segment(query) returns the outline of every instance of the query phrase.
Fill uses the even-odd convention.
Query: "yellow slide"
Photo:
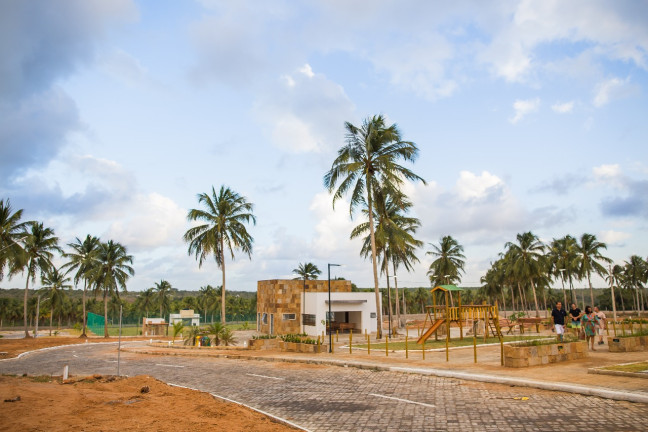
[[[434,323],[430,328],[421,335],[417,342],[419,344],[421,344],[429,338],[445,321],[445,319],[439,319],[434,322]]]

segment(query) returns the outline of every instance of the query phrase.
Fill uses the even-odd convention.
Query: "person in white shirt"
[[[603,339],[603,334],[606,328],[607,323],[606,321],[606,317],[605,313],[601,311],[598,307],[594,307],[594,312],[597,317],[598,317],[599,321],[598,327],[597,329],[599,337],[598,345],[599,344],[600,345],[604,344]]]

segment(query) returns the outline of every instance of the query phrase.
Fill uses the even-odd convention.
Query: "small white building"
[[[194,312],[194,310],[188,310],[180,310],[180,312],[176,314],[170,314],[169,327],[171,327],[177,322],[182,322],[186,326],[200,326],[200,314]]]
[[[326,320],[329,309],[328,280],[267,280],[258,282],[257,291],[257,330],[263,333],[272,334],[305,333],[311,336],[317,336],[327,331]],[[377,332],[376,301],[374,292],[351,292],[351,281],[334,279],[331,283],[331,330],[346,333],[352,331],[357,334],[366,332],[371,333]]]
[[[331,294],[331,327],[334,331],[347,332],[352,329],[355,334],[366,332],[372,333],[377,331],[377,321],[375,293],[367,292],[337,292]],[[329,310],[329,299],[328,292],[310,292],[305,294],[305,303],[304,326],[305,333],[311,336],[321,335],[326,329],[325,320]]]

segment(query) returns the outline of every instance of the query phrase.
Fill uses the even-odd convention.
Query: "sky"
[[[344,264],[331,272],[362,287],[373,287],[372,263],[359,256],[360,242],[348,239],[352,228],[363,220],[359,213],[350,217],[347,199],[333,204],[322,180],[345,141],[344,122],[360,125],[366,118],[380,113],[400,128],[403,139],[417,143],[420,157],[409,167],[427,181],[403,186],[414,204],[412,214],[422,221],[417,237],[425,243],[414,271],[398,273],[399,286],[429,286],[426,274],[433,257],[425,253],[446,234],[463,244],[467,267],[461,285],[475,286],[515,234],[530,230],[546,243],[559,236],[592,233],[609,246],[605,254],[620,264],[634,254],[648,257],[648,1],[367,1],[69,0],[62,2],[0,0],[0,194],[29,220],[38,220],[53,228],[63,245],[90,234],[122,243],[134,257],[135,274],[127,289],[140,292],[165,278],[177,289],[196,290],[205,285],[220,285],[221,272],[211,259],[200,268],[181,237],[188,228],[187,210],[199,207],[197,195],[226,185],[253,202],[257,223],[248,229],[255,240],[251,259],[241,253],[226,262],[228,290],[254,291],[258,280],[295,277],[291,272],[302,262],[314,262],[326,278],[327,263]],[[24,286],[19,276],[0,282],[2,288]]]

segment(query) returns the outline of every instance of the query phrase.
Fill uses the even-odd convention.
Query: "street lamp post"
[[[388,317],[389,321],[388,326],[388,338],[392,339],[392,328],[391,299],[391,291],[389,283],[389,275],[387,278],[387,284],[388,304]]]
[[[331,266],[342,266],[339,264],[334,264],[328,263],[328,314],[326,321],[328,325],[329,337],[329,353],[332,353],[332,342],[331,319],[331,285],[330,270]]]

